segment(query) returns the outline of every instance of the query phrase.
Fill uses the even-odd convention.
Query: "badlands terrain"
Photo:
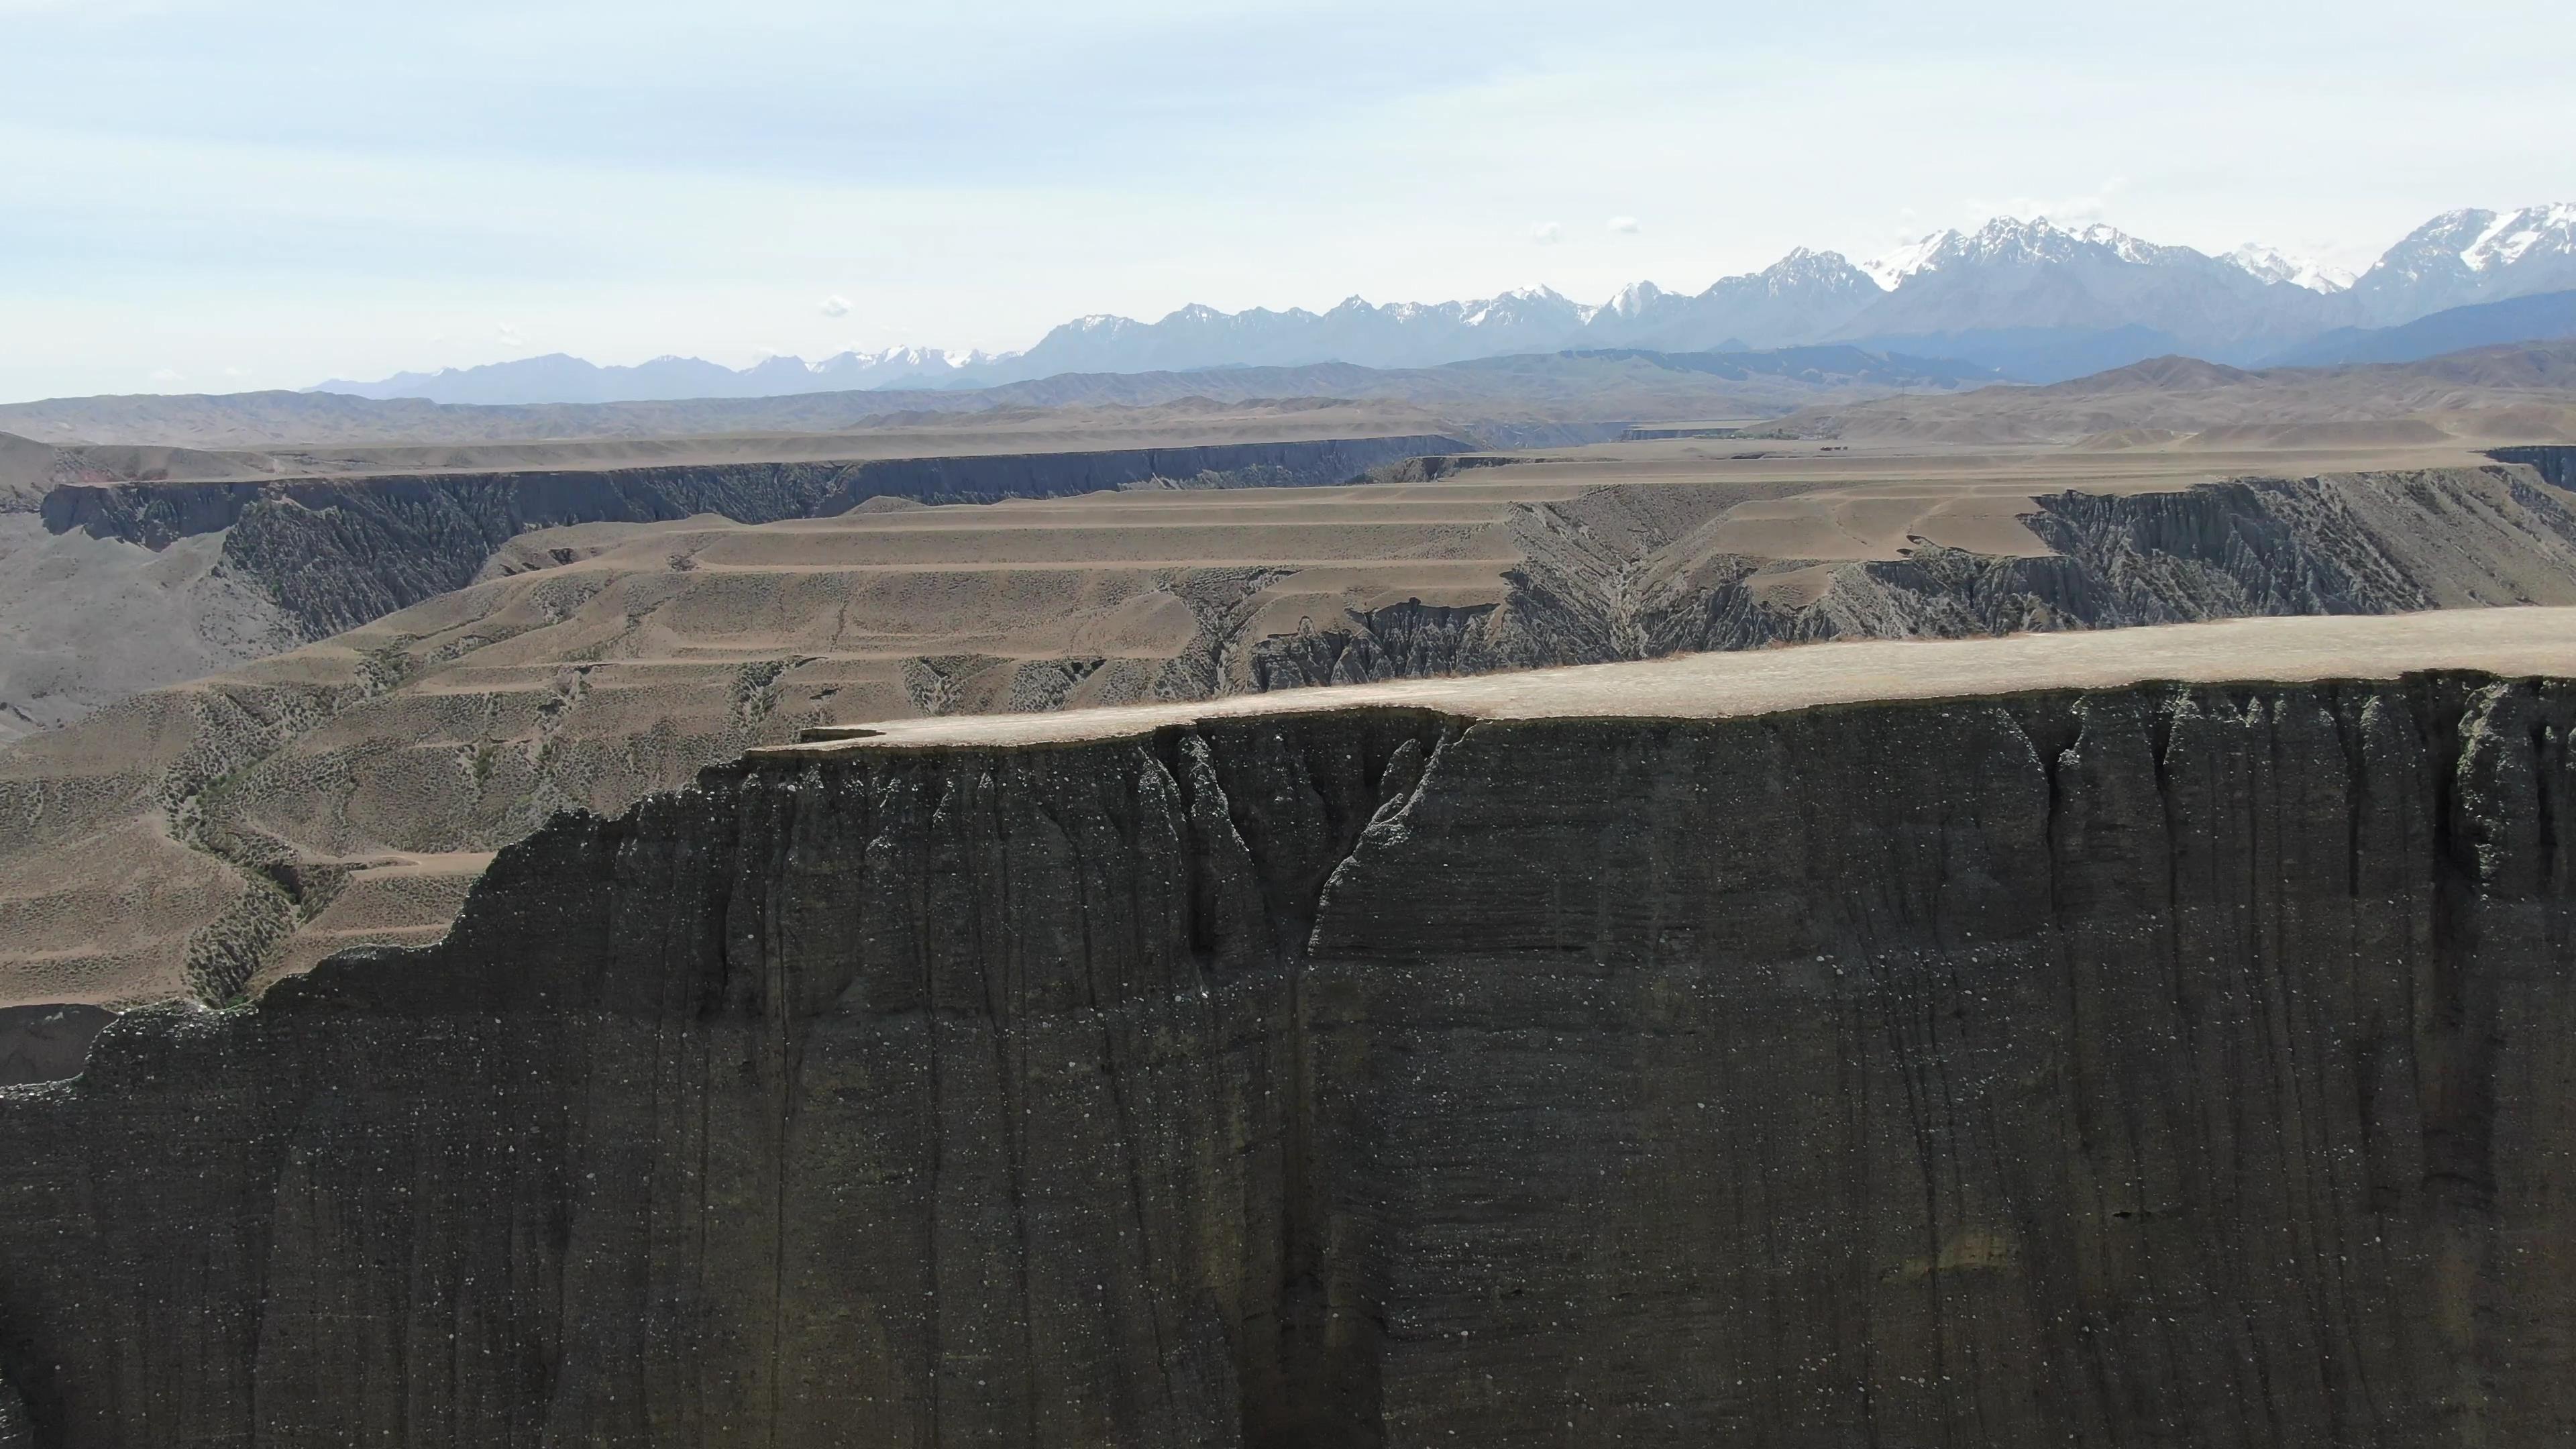
[[[2567,1303],[2570,843],[2576,769],[2576,380],[2561,343],[2382,366],[2246,371],[2169,358],[2053,386],[1980,388],[1889,358],[1511,357],[1331,395],[1089,395],[801,422],[839,396],[511,409],[300,395],[33,404],[0,483],[0,1070],[0,1444],[1233,1445],[2549,1443],[2576,1431]]]
[[[611,819],[569,814],[499,854],[451,935],[427,951],[342,955],[237,1010],[149,1007],[101,1032],[77,1081],[0,1092],[9,1212],[0,1215],[0,1422],[69,1449],[188,1444],[1430,1446],[2192,1443],[2453,1446],[2559,1443],[2576,1416],[2570,1293],[2570,840],[2551,824],[2576,806],[2576,609],[2238,621],[2007,639],[1843,644],[999,721],[939,720],[750,755]]]
[[[2290,614],[2576,603],[2576,506],[2531,465],[2490,454],[2549,394],[2442,393],[2443,411],[2361,369],[2381,415],[2264,429],[2131,426],[2068,445],[1829,442],[1752,420],[1720,434],[1513,451],[1485,449],[1437,418],[1352,404],[1160,410],[1123,434],[1090,415],[1001,418],[975,453],[813,462],[814,440],[678,440],[650,463],[611,443],[585,466],[497,471],[479,448],[464,469],[275,480],[55,482],[22,527],[35,545],[148,572],[194,568],[194,588],[135,589],[158,611],[83,601],[95,634],[165,641],[189,627],[239,656],[186,683],[105,674],[119,646],[85,644],[57,670],[86,679],[0,759],[11,818],[0,835],[0,977],[14,1003],[122,1005],[180,995],[229,1001],[350,945],[434,941],[493,852],[567,808],[614,813],[713,764],[816,727],[912,716],[1050,711],[1870,637],[1965,636]],[[2085,427],[2153,407],[2167,421],[2243,415],[2229,377],[2176,368],[2100,383]],[[2056,417],[2060,388],[2003,392],[2024,416]],[[954,425],[909,435],[915,450],[958,446]],[[41,576],[31,597],[62,607],[65,585]]]

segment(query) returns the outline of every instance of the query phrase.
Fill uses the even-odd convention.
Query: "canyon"
[[[2327,451],[2124,450],[1894,455],[1681,439],[1539,453],[1420,456],[1343,487],[1124,490],[936,508],[879,502],[833,515],[748,525],[710,516],[531,528],[494,547],[471,583],[293,651],[127,699],[0,754],[0,1005],[130,1006],[175,997],[231,1002],[352,946],[435,941],[494,852],[568,809],[613,814],[748,750],[840,723],[1179,701],[1857,638],[1990,635],[2286,614],[2383,614],[2576,601],[2576,510],[2543,473],[2563,452],[2537,448],[2504,463],[2453,447]],[[402,577],[355,554],[297,548],[305,579]],[[288,499],[280,516],[332,536],[360,536],[342,509],[306,514]],[[461,529],[460,567],[491,541]]]
[[[2576,45],[2576,8],[2137,17],[2075,8],[1344,5],[323,7],[0,0],[14,65],[0,114],[0,800],[0,1449],[2539,1449],[2576,1445],[2576,246],[2564,93],[2524,74]]]
[[[327,461],[309,454],[181,453],[177,467],[213,476],[166,477],[168,450],[59,449],[43,480],[0,502],[0,738],[64,724],[133,692],[196,677],[328,636],[471,583],[501,547],[529,531],[591,523],[643,523],[706,516],[756,523],[910,503],[978,503],[1133,488],[1301,487],[1353,481],[1390,462],[1467,450],[1457,438],[1365,429],[1352,436],[1262,437],[1260,441],[1194,441],[1230,429],[1203,418],[1166,447],[1080,447],[1032,454],[995,450],[1017,439],[1010,431],[950,429],[927,440],[980,450],[868,458],[864,446],[827,438],[722,440],[668,448],[713,456],[638,466],[604,465],[598,454],[655,451],[541,444],[494,450],[381,447],[327,460],[353,472],[299,471]],[[1318,416],[1268,421],[1261,434],[1357,420],[1314,409]],[[434,459],[448,466],[388,472],[384,464]],[[520,465],[489,468],[494,452]]]
[[[912,720],[757,751],[613,818],[572,813],[500,853],[443,943],[343,955],[226,1011],[179,1003],[126,1013],[101,1033],[76,1081],[0,1089],[0,1420],[45,1446],[409,1443],[672,1445],[2480,1444],[2557,1442],[2576,1427],[2568,1347],[2570,888],[2576,610],[2488,609],[1806,648],[1057,714]]]
[[[233,629],[205,676],[100,699],[0,750],[0,1445],[1393,1446],[2554,1442],[2576,1426],[2564,1340],[2570,907],[2576,701],[2576,449],[2544,440],[2566,391],[2553,350],[2330,378],[2152,367],[2062,387],[1639,427],[1508,449],[1427,416],[1260,404],[1118,449],[1117,419],[1034,415],[859,441],[811,436],[178,452],[54,449],[0,572],[61,607],[64,569],[128,581],[93,630]]]

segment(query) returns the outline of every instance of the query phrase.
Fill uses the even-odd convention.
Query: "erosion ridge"
[[[1910,649],[2004,692],[1700,718],[1613,718],[1698,660],[1610,667],[1516,719],[1417,706],[1217,715],[1089,740],[854,742],[727,765],[618,819],[569,816],[500,856],[443,945],[338,959],[237,1012],[152,1008],[108,1027],[77,1082],[0,1092],[10,1211],[0,1215],[0,1366],[39,1442],[74,1449],[189,1443],[1411,1445],[2193,1442],[2554,1443],[2576,1420],[2568,1275],[2534,1270],[2571,1241],[2569,951],[2576,627],[2564,610],[2436,618],[2269,621],[2080,638],[1804,650],[1855,693]],[[2185,678],[2275,668],[2305,681],[2090,686],[2080,659],[2113,643],[2183,650]],[[1466,703],[1520,679],[1418,685]]]
[[[47,528],[165,548],[180,538],[225,531],[224,561],[268,589],[311,639],[336,633],[471,581],[496,548],[530,529],[596,522],[650,522],[710,513],[747,523],[838,514],[880,497],[932,504],[1052,497],[1136,486],[1226,487],[1334,484],[1352,481],[1376,467],[1424,454],[1467,452],[1472,445],[1446,436],[1408,436],[1032,454],[407,475],[229,482],[65,484],[45,493],[40,510]]]
[[[2118,494],[2073,489],[2036,495],[2018,519],[2040,547],[2026,552],[1986,552],[1915,537],[1896,559],[1799,562],[1754,557],[1727,547],[1722,525],[1642,550],[1620,548],[1567,509],[1533,506],[1520,533],[1525,553],[1496,606],[1440,607],[1409,600],[1244,644],[1233,671],[1256,689],[1582,663],[1842,638],[1993,635],[2033,629],[2106,628],[2242,616],[2405,612],[2433,607],[2550,601],[2576,577],[2576,508],[2562,488],[2537,488],[2510,468],[2394,471],[2304,478],[2247,478],[2166,492]]]
[[[285,651],[468,584],[505,554],[511,570],[564,562],[571,552],[529,552],[527,535],[575,529],[630,538],[641,525],[699,517],[761,522],[916,504],[1072,496],[1094,490],[1318,485],[1351,482],[1426,452],[1455,453],[1468,445],[1438,434],[1377,432],[1345,436],[1310,431],[1330,423],[1365,424],[1330,408],[1277,414],[1270,425],[1295,435],[1251,443],[1223,441],[1086,450],[1079,429],[1046,434],[1065,448],[1004,454],[993,447],[1024,435],[997,429],[837,440],[845,450],[943,446],[963,451],[933,454],[761,453],[765,445],[834,443],[831,438],[698,440],[747,450],[738,456],[641,466],[377,469],[358,475],[180,481],[56,480],[39,498],[0,496],[0,741],[68,724],[115,700]]]
[[[567,808],[615,812],[711,763],[831,722],[1209,698],[1800,641],[2081,629],[2242,615],[2384,613],[2529,602],[2576,605],[2576,522],[2563,495],[2525,468],[2424,469],[2133,491],[2039,490],[2016,480],[1926,496],[1907,484],[1824,490],[1550,483],[1552,464],[1532,463],[1399,486],[1251,496],[1113,495],[1002,510],[925,510],[750,528],[685,523],[599,552],[567,529],[527,535],[504,550],[586,556],[477,584],[330,641],[202,683],[143,696],[0,755],[0,977],[14,1001],[130,1004],[186,994],[223,1002],[353,943],[426,941],[444,929],[486,855]],[[1277,551],[1217,567],[1171,563],[1246,545],[1259,519]],[[1781,559],[1763,549],[1841,547],[1840,559]]]

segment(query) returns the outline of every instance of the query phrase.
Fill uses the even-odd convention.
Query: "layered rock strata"
[[[684,465],[589,470],[452,473],[242,482],[66,484],[43,496],[44,526],[163,548],[182,538],[224,531],[224,563],[273,593],[282,609],[314,638],[342,631],[472,581],[494,551],[524,531],[581,523],[674,520],[704,513],[750,523],[838,514],[880,497],[936,504],[1051,497],[1139,486],[1228,487],[1340,484],[1403,458],[1466,451],[1470,445],[1447,437],[1416,436],[1066,452],[829,462]]]
[[[2571,1154],[2576,647],[2558,611],[2523,617],[2572,667],[2523,674],[2534,645],[2483,616],[2466,653],[2412,621],[2321,621],[1618,667],[1578,679],[1435,685],[1414,705],[1126,716],[1086,731],[991,724],[763,753],[615,820],[570,816],[501,855],[442,946],[338,959],[239,1010],[132,1012],[101,1034],[79,1081],[0,1092],[0,1366],[36,1444],[1162,1445],[2541,1444],[2576,1434],[2576,1155]],[[2228,678],[2231,658],[2309,683],[2123,684],[2123,669]],[[1938,671],[1884,673],[1909,648]]]
[[[1901,557],[1828,563],[1768,559],[1698,547],[1688,535],[1642,551],[1622,547],[1570,508],[1531,507],[1519,532],[1524,554],[1498,604],[1450,608],[1405,604],[1349,612],[1299,633],[1242,640],[1212,667],[1228,685],[1263,689],[1583,663],[1842,638],[1975,636],[2033,629],[2112,628],[2248,616],[2399,613],[2430,608],[2556,601],[2576,575],[2576,508],[2564,450],[2520,449],[2512,467],[2386,471],[2303,478],[2248,478],[2165,492],[2122,494],[2071,490],[2038,494],[2021,520],[2046,553],[1985,554],[1918,540]]]
[[[220,1003],[361,939],[412,945],[444,929],[481,858],[568,807],[615,813],[715,762],[832,721],[1226,696],[1830,639],[2102,628],[2246,614],[2369,614],[2576,600],[2576,508],[2529,467],[2502,466],[2248,480],[2173,491],[2054,491],[2023,499],[1984,553],[1918,539],[1895,558],[1770,557],[1723,489],[1617,486],[1451,514],[1472,524],[1288,530],[1258,546],[1223,528],[1148,529],[1152,508],[1105,509],[1083,529],[998,529],[966,547],[955,533],[834,524],[774,540],[792,566],[766,567],[753,529],[679,530],[600,552],[575,527],[521,536],[488,562],[482,582],[322,644],[186,688],[148,694],[0,755],[0,1004],[149,1001],[185,993]],[[1391,466],[1381,476],[1433,485],[1534,473],[1435,458]],[[1445,506],[1399,488],[1348,490],[1350,514]],[[1182,567],[1166,562],[1232,550],[1254,558]]]

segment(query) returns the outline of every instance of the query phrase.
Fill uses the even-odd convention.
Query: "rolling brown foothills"
[[[568,808],[613,813],[714,763],[817,727],[912,716],[1045,711],[1854,638],[2006,634],[2270,614],[2378,612],[2576,601],[2576,510],[2528,463],[2500,463],[2457,442],[2341,449],[1879,449],[1827,443],[1684,438],[1420,459],[1348,486],[1111,491],[940,507],[884,496],[835,515],[746,524],[708,516],[542,528],[510,537],[469,584],[296,650],[123,701],[0,753],[10,824],[0,840],[0,968],[10,1002],[129,1004],[181,995],[229,1001],[351,945],[435,940],[494,851]]]
[[[2044,387],[1998,387],[1938,396],[1902,396],[1803,408],[1776,426],[1792,435],[1892,444],[2081,444],[2099,448],[2204,450],[2255,447],[2406,447],[2450,441],[2496,443],[2565,442],[2576,432],[2576,339],[2475,349],[2403,364],[2250,371],[2183,357],[2164,357]]]

